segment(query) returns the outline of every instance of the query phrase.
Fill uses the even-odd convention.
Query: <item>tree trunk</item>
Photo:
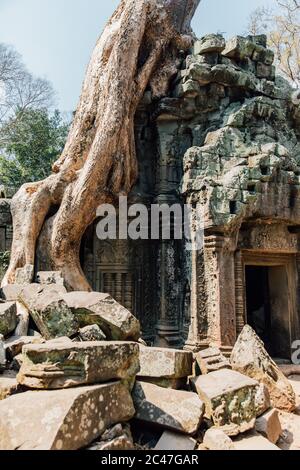
[[[137,173],[134,134],[134,118],[137,107],[147,87],[151,86],[154,96],[159,97],[165,94],[170,78],[176,71],[175,64],[178,50],[186,50],[191,46],[193,39],[190,23],[200,0],[121,0],[119,6],[109,21],[95,47],[86,74],[81,96],[63,153],[53,167],[53,173],[43,181],[24,185],[12,200],[13,229],[14,233],[10,265],[2,284],[14,283],[16,269],[35,263],[37,243],[42,244],[44,254],[53,270],[61,270],[69,290],[91,290],[80,265],[79,254],[81,239],[88,226],[95,220],[97,208],[101,203],[115,201],[120,194],[127,195],[136,181]]]

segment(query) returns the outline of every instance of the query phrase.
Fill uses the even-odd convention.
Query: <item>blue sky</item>
[[[57,93],[57,104],[62,111],[69,111],[75,108],[80,92],[81,85],[92,48],[105,23],[119,2],[119,0],[0,0],[0,41],[14,45],[22,55],[29,70],[35,74],[49,79],[53,84]],[[194,29],[198,36],[211,32],[222,32],[227,36],[244,33],[249,15],[252,10],[259,6],[275,4],[275,0],[202,0],[194,20]]]

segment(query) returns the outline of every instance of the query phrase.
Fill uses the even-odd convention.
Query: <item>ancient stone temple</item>
[[[203,246],[190,252],[182,240],[98,240],[95,225],[89,228],[83,240],[81,253],[84,270],[94,290],[108,293],[134,313],[141,321],[144,339],[151,344],[200,350],[211,344],[218,345],[226,353],[230,352],[245,324],[249,323],[264,341],[273,357],[290,358],[292,341],[300,338],[300,306],[299,302],[300,246],[300,97],[282,77],[276,75],[273,52],[266,47],[266,36],[238,37],[226,42],[220,35],[209,35],[196,42],[192,54],[180,57],[181,69],[170,85],[168,96],[155,102],[147,91],[136,115],[136,143],[139,162],[139,179],[130,197],[130,203],[158,204],[190,203],[202,222],[204,231]],[[7,199],[0,204],[0,251],[8,250],[11,233]]]

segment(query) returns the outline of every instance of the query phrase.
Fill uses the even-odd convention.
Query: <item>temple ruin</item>
[[[300,298],[299,293],[300,257],[300,97],[285,80],[276,74],[273,52],[267,48],[266,36],[238,37],[226,42],[222,36],[213,34],[205,37],[195,43],[193,53],[180,56],[181,70],[171,83],[167,97],[153,101],[150,90],[146,92],[136,114],[135,130],[139,167],[139,179],[130,196],[130,203],[159,204],[189,203],[200,213],[204,228],[204,247],[197,251],[187,251],[183,240],[133,240],[101,241],[96,236],[95,224],[86,231],[81,250],[81,261],[89,281],[95,291],[108,293],[138,317],[142,325],[143,337],[149,344],[171,347],[182,347],[196,351],[216,345],[228,356],[245,324],[250,324],[265,343],[269,353],[275,358],[290,359],[292,342],[300,337]],[[9,251],[12,235],[9,199],[1,199],[0,204],[0,252]],[[42,255],[39,262],[43,269]],[[0,194],[5,196],[5,187]]]

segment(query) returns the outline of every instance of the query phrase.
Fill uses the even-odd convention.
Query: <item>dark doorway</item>
[[[291,350],[289,316],[288,289],[287,273],[284,266],[246,266],[246,288],[247,310],[247,323],[253,328],[263,341],[267,350],[272,357],[286,359],[290,359],[290,354]]]

